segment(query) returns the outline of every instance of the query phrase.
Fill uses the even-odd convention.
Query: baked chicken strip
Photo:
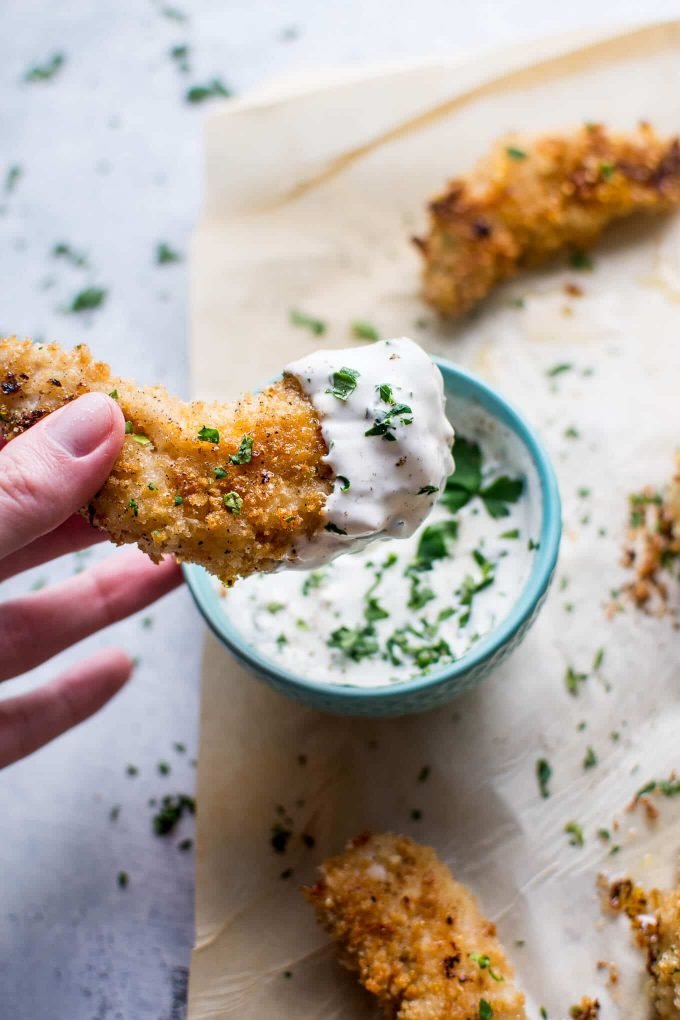
[[[648,993],[655,1009],[656,1016],[665,1020],[680,1020],[680,887],[666,891],[653,889],[648,892],[627,878],[621,878],[608,883],[604,878],[600,882],[606,907],[611,911],[624,913],[629,917],[638,945],[647,954]]]
[[[561,249],[581,250],[590,247],[608,224],[639,211],[665,212],[680,202],[680,139],[661,139],[648,124],[642,124],[634,133],[611,134],[601,125],[592,124],[571,134],[526,138],[514,135],[499,142],[468,176],[455,179],[429,204],[430,228],[427,237],[414,240],[424,255],[423,291],[425,299],[444,316],[456,316],[475,306],[498,282],[515,275],[520,269],[539,265]]]
[[[495,925],[483,917],[472,894],[454,878],[432,849],[401,835],[363,835],[351,841],[344,853],[323,863],[319,882],[304,891],[320,922],[339,944],[342,964],[357,973],[364,987],[378,998],[387,1018],[401,1020],[525,1020],[524,996],[515,984],[513,970],[496,935]]]
[[[409,535],[426,516],[452,468],[452,431],[445,418],[442,377],[427,355],[410,340],[387,341],[348,352],[321,351],[289,366],[283,378],[259,393],[248,393],[232,404],[179,401],[160,387],[141,387],[116,376],[82,344],[72,350],[13,338],[0,340],[0,435],[9,441],[55,410],[86,392],[105,392],[119,403],[126,421],[126,441],[107,481],[82,512],[117,544],[135,543],[156,562],[164,554],[202,565],[229,585],[239,576],[269,571],[281,564],[314,566],[380,533]],[[338,486],[335,467],[353,449],[352,486],[345,466]],[[377,384],[388,384],[391,403],[380,400]],[[367,404],[379,430],[368,436]],[[403,386],[413,408],[398,403]],[[355,369],[341,368],[344,356],[354,358]],[[338,435],[337,450],[329,453],[328,428],[332,439]],[[379,483],[382,476],[391,480],[389,488]]]

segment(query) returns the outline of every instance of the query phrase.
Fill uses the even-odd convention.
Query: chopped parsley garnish
[[[156,264],[161,265],[170,264],[179,262],[182,258],[181,254],[165,242],[159,242],[156,247],[155,256],[155,260]]]
[[[479,1004],[479,1020],[492,1020],[494,1013],[493,1008],[486,999],[482,998]]]
[[[62,258],[75,267],[80,268],[87,266],[87,258],[85,254],[74,249],[67,243],[62,242],[54,245],[51,252],[52,256],[56,258]]]
[[[573,363],[559,363],[547,370],[546,375],[549,377],[554,377],[569,371],[573,369]]]
[[[93,310],[98,308],[105,302],[107,295],[107,290],[96,286],[90,286],[76,294],[67,310],[72,313],[79,313]]]
[[[175,495],[174,500],[174,505],[178,506],[183,504],[183,497],[180,495]]]
[[[375,418],[373,426],[365,431],[364,435],[368,437],[375,436],[380,436],[387,441],[396,441],[396,435],[394,431],[397,424],[405,425],[410,425],[413,421],[411,407],[402,403],[393,403],[388,411],[379,413]]]
[[[343,626],[333,631],[327,642],[328,646],[342,651],[344,655],[356,662],[364,658],[370,657],[378,653],[379,647],[374,628],[370,625],[364,627],[350,628]]]
[[[218,444],[220,440],[219,430],[204,426],[197,432],[197,439],[203,442],[208,442],[214,444]]]
[[[604,648],[599,648],[596,652],[594,657],[593,664],[593,671],[598,671],[602,665],[604,658]]]
[[[516,529],[511,529],[500,534],[499,538],[506,540],[514,540],[519,539],[520,535],[519,529],[515,528]]]
[[[117,883],[119,888],[123,889],[127,888],[129,881],[129,877],[127,871],[120,871],[117,876]]]
[[[530,538],[527,544],[528,551],[534,551],[540,549],[540,542]]]
[[[386,403],[391,405],[395,403],[392,387],[388,384],[381,384],[376,386],[376,389],[379,394],[381,400]]]
[[[565,438],[574,439],[580,438],[580,434],[578,430],[575,426],[569,426],[564,430],[563,434]]]
[[[192,104],[197,104],[213,98],[219,97],[228,98],[233,95],[232,90],[228,87],[218,78],[213,78],[205,85],[196,85],[189,88],[185,95],[186,101]]]
[[[566,670],[564,680],[567,691],[574,697],[578,696],[582,685],[588,680],[588,674],[575,671],[572,666],[568,666]]]
[[[504,980],[503,976],[494,970],[489,956],[487,954],[469,953],[469,958],[478,965],[481,970],[488,970],[490,978],[497,982],[501,982]]]
[[[326,332],[327,326],[323,320],[303,312],[292,308],[289,313],[289,321],[292,325],[308,329],[316,336],[321,336]]]
[[[548,761],[544,758],[539,758],[536,764],[536,775],[540,793],[542,798],[546,799],[550,796],[549,785],[553,770]]]
[[[331,376],[331,386],[325,392],[334,396],[339,400],[346,401],[356,388],[358,378],[360,374],[357,370],[346,367],[342,367]]]
[[[108,395],[111,399],[118,400],[118,393],[117,389],[113,389]]]
[[[285,604],[280,602],[268,602],[265,607],[268,612],[273,615],[285,609]]]
[[[276,639],[276,643],[280,651],[288,642],[288,638],[284,633],[280,633]]]
[[[431,771],[430,766],[424,765],[421,769],[416,780],[420,783],[427,781],[430,775]]]
[[[601,176],[604,180],[608,180],[612,176],[616,169],[613,163],[604,162],[600,164],[599,170]]]
[[[160,761],[157,767],[159,774],[165,776],[169,774],[171,770],[170,765],[165,761]]]
[[[593,263],[589,255],[583,251],[580,250],[572,252],[569,258],[569,264],[572,269],[580,271],[589,271],[593,269]]]
[[[506,147],[506,152],[509,157],[515,160],[519,161],[523,160],[527,158],[527,152],[519,148],[512,146]]]
[[[147,446],[151,444],[150,438],[143,434],[132,434],[131,437],[138,445],[143,446]]]
[[[321,571],[312,571],[304,581],[302,587],[302,592],[303,596],[308,596],[311,590],[319,588],[322,584],[326,575]]]
[[[192,848],[193,844],[193,840],[190,838],[186,838],[177,843],[177,849],[181,852],[187,852]]]
[[[135,517],[139,516],[138,515],[139,509],[139,505],[137,501],[133,498],[127,503],[128,509],[132,510]]]
[[[187,73],[190,69],[189,61],[190,47],[186,44],[177,44],[170,49],[169,54],[172,60],[176,63],[177,69],[183,73]]]
[[[240,515],[244,500],[239,494],[234,491],[232,491],[223,495],[223,502],[225,507],[236,516]]]
[[[128,435],[132,435],[133,433],[133,429],[134,427],[132,422],[130,421],[125,421],[125,434]]]
[[[422,487],[418,491],[417,495],[429,495],[439,492],[438,487],[433,485],[427,485]]]
[[[598,763],[598,759],[594,749],[589,745],[583,760],[583,769],[589,769],[595,767]]]
[[[572,846],[579,847],[583,847],[585,841],[582,826],[575,821],[570,821],[564,825],[564,832],[570,836],[569,843]]]
[[[421,534],[416,554],[416,568],[422,570],[429,570],[435,560],[444,558],[449,555],[449,543],[458,537],[458,522],[454,520],[447,520],[427,526]]]
[[[406,572],[410,578],[411,584],[410,594],[407,604],[408,609],[418,610],[423,609],[425,605],[436,597],[433,591],[428,587],[423,587],[419,573],[420,568],[415,567],[411,569],[408,567]]]
[[[337,475],[336,479],[340,484],[341,491],[348,491],[351,486],[350,480],[346,477],[341,475]]]
[[[455,513],[477,496],[481,499],[488,513],[494,518],[508,516],[510,512],[507,504],[517,502],[523,492],[523,481],[519,479],[512,479],[505,475],[500,476],[485,486],[482,485],[482,457],[480,445],[461,436],[457,436],[454,446],[455,470],[447,481],[442,499],[443,503],[450,512]]]
[[[184,794],[166,795],[162,797],[160,810],[153,816],[152,823],[154,832],[158,835],[165,836],[173,832],[184,814],[195,815],[195,802],[194,797]]]
[[[378,341],[380,338],[377,329],[369,322],[361,320],[357,320],[351,323],[352,334],[356,339],[360,339],[372,341]]]
[[[212,469],[216,479],[222,479],[227,478],[228,474],[227,470],[222,467],[218,466]]]
[[[5,178],[4,187],[7,194],[12,193],[15,189],[17,184],[23,173],[22,167],[18,164],[12,164],[8,169]]]
[[[229,460],[232,464],[241,465],[248,463],[252,460],[252,454],[254,441],[252,437],[246,434],[242,437],[237,453],[229,455]]]
[[[328,522],[325,526],[325,530],[331,533],[346,536],[348,531],[342,529],[332,522]]]
[[[388,618],[390,614],[384,608],[380,606],[378,600],[374,597],[369,597],[364,612],[365,618],[369,623]]]
[[[56,52],[51,58],[41,65],[36,65],[28,70],[24,75],[24,80],[31,83],[48,81],[55,77],[65,63],[65,55],[60,52]]]
[[[134,764],[130,764],[126,766],[126,774],[131,777],[135,777],[139,774],[139,770]]]

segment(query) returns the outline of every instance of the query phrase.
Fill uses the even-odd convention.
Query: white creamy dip
[[[453,431],[446,417],[442,375],[423,349],[406,337],[349,349],[318,351],[286,366],[285,373],[296,377],[318,413],[328,452],[324,459],[331,469],[334,487],[325,504],[325,530],[295,547],[286,565],[304,568],[318,566],[377,537],[407,538],[426,519],[453,466],[451,451]]]
[[[450,401],[449,410],[457,426],[457,470],[428,520],[407,539],[381,541],[350,555],[343,555],[318,569],[251,576],[225,593],[223,607],[231,622],[260,654],[295,673],[320,682],[367,687],[380,686],[423,675],[463,656],[475,643],[493,630],[511,609],[529,577],[538,535],[540,504],[538,478],[520,440],[476,407],[461,401]],[[460,507],[458,477],[474,491]],[[480,452],[476,483],[471,458],[475,444]]]

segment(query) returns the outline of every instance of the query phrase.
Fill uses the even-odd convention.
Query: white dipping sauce
[[[415,342],[402,337],[350,349],[318,351],[287,366],[284,373],[295,376],[320,416],[322,433],[329,451],[323,460],[330,466],[335,485],[325,504],[325,529],[294,548],[286,565],[304,568],[318,566],[377,537],[407,538],[425,520],[454,465],[450,452],[454,433],[446,417],[442,375],[430,358]]]
[[[342,556],[319,569],[250,576],[225,593],[223,607],[231,622],[260,654],[292,672],[320,682],[367,687],[381,686],[423,675],[457,659],[498,625],[515,603],[530,573],[538,533],[540,508],[539,483],[533,466],[520,440],[475,406],[463,401],[450,401],[449,411],[456,424],[461,464],[465,439],[478,443],[482,456],[480,489],[484,490],[501,476],[522,480],[522,493],[516,501],[504,504],[508,516],[492,517],[480,495],[473,496],[463,508],[452,510],[446,492],[427,521],[409,539],[380,541],[356,553]],[[423,552],[434,537],[438,557],[423,561]]]

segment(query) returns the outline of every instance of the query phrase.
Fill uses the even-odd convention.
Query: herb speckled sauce
[[[515,603],[530,573],[538,531],[539,500],[530,498],[531,491],[539,492],[535,470],[519,439],[480,409],[464,400],[449,400],[448,413],[456,424],[455,469],[440,491],[428,495],[436,501],[428,520],[405,539],[388,538],[309,570],[250,576],[224,595],[224,610],[246,640],[278,665],[315,681],[366,687],[381,686],[418,677],[456,660],[498,625]],[[336,521],[332,505],[328,517]]]
[[[307,567],[318,566],[346,551],[354,550],[377,536],[407,538],[425,520],[454,465],[450,454],[453,432],[446,417],[442,375],[423,349],[408,338],[377,342],[349,350],[320,350],[287,366],[285,372],[296,377],[320,416],[322,433],[328,450],[325,460],[331,469],[335,487],[325,503],[325,530],[292,550],[288,566]]]

